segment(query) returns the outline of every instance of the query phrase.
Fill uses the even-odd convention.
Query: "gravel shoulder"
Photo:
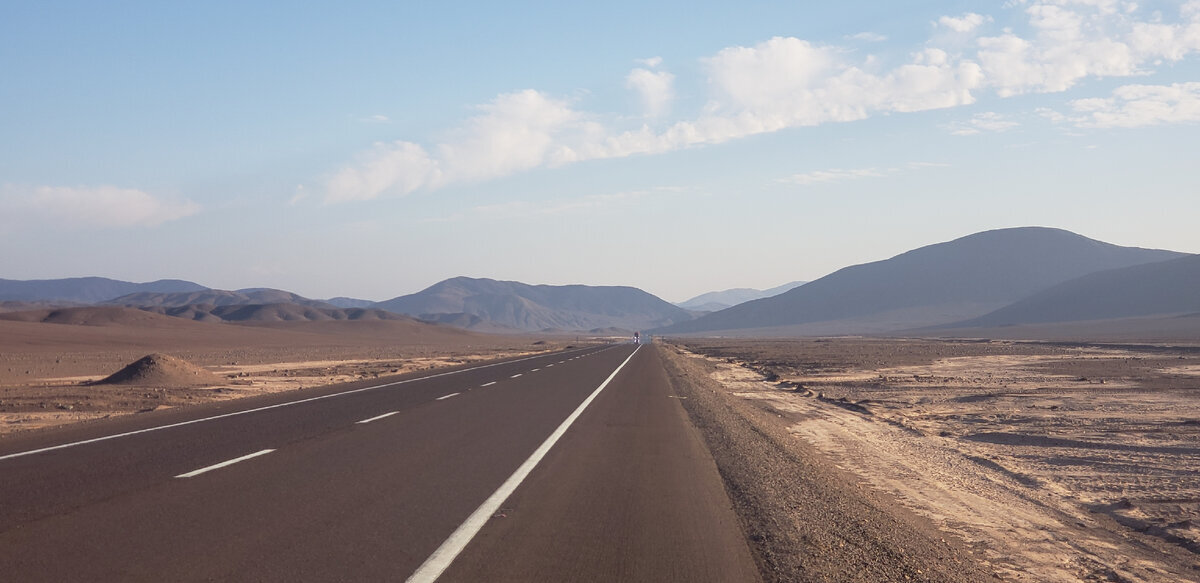
[[[667,348],[689,410],[704,429],[729,487],[757,544],[765,568],[779,572],[780,580],[979,580],[980,575],[1021,582],[1120,581],[1200,581],[1200,350],[1193,346],[1107,345],[843,338],[810,340],[691,340]],[[931,567],[919,574],[895,571],[913,557]],[[841,559],[858,568],[827,576]],[[921,541],[949,540],[950,553]],[[870,574],[878,557],[884,557],[880,575]],[[843,541],[865,556],[842,553]]]
[[[787,430],[788,424],[769,404],[738,398],[714,378],[716,363],[682,353],[678,348],[668,345],[661,350],[676,393],[711,450],[765,580],[794,582],[887,581],[978,582],[997,578],[985,561],[955,536],[941,531],[888,495],[866,486]]]

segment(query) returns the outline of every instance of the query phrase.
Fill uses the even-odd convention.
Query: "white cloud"
[[[960,17],[943,16],[936,22],[940,26],[959,33],[967,33],[974,30],[990,19],[979,14],[975,13],[967,13]]]
[[[1180,9],[1181,22],[1171,24],[1137,19],[1135,3],[1112,0],[1043,0],[1022,3],[1034,34],[1029,38],[1023,38],[1010,31],[999,36],[980,38],[977,58],[990,85],[1002,97],[1031,92],[1063,92],[1084,79],[1095,77],[1125,77],[1148,73],[1146,67],[1162,60],[1177,61],[1200,49],[1200,11],[1193,11],[1189,2]]]
[[[1200,81],[1167,85],[1125,85],[1114,90],[1111,97],[1082,99],[1069,102],[1075,114],[1059,117],[1079,127],[1092,128],[1132,128],[1171,124],[1200,123]]]
[[[6,184],[0,191],[0,207],[9,220],[110,228],[154,226],[196,214],[200,211],[200,206],[191,201],[171,201],[158,198],[140,190],[107,186],[56,187],[50,186],[24,187]]]
[[[885,42],[888,38],[887,36],[877,33],[866,31],[845,37],[851,40],[855,40],[873,43]]]
[[[662,58],[641,59],[624,83],[639,95],[645,114],[638,127],[625,125],[631,116],[593,114],[574,108],[574,103],[533,90],[504,94],[479,108],[479,113],[431,146],[405,141],[376,144],[354,162],[332,173],[326,181],[326,201],[362,200],[491,179],[539,167],[551,167],[586,160],[660,153],[792,128],[865,119],[875,115],[949,108],[974,103],[978,94],[990,91],[999,97],[1065,91],[1085,79],[1142,75],[1163,62],[1174,62],[1200,51],[1200,0],[1190,0],[1179,8],[1179,19],[1141,14],[1135,3],[1119,0],[1011,0],[1006,6],[1027,22],[1026,33],[1007,27],[998,35],[973,37],[993,17],[974,13],[938,19],[934,27],[951,33],[935,33],[929,42],[891,68],[883,66],[888,58],[860,57],[850,48],[818,44],[792,37],[776,37],[751,46],[730,46],[699,62],[707,75],[709,93],[704,107],[693,115],[665,126],[660,120],[674,102],[675,76],[657,69]],[[1112,103],[1089,113],[1093,127],[1133,122],[1132,101],[1117,95]],[[961,134],[1010,129],[1015,122],[985,114],[949,129]],[[1187,112],[1185,96],[1176,105],[1156,105]],[[1188,117],[1184,114],[1159,117],[1161,124]]]
[[[954,135],[966,136],[979,134],[985,132],[1002,132],[1021,125],[996,112],[983,112],[975,115],[968,121],[949,124],[945,127]]]
[[[545,165],[554,166],[592,157],[583,153],[603,132],[603,128],[572,108],[567,101],[551,98],[533,89],[499,96],[489,104],[479,107],[481,114],[471,119],[430,150],[411,142],[378,143],[360,156],[358,161],[335,172],[326,182],[326,200],[330,202],[371,199],[385,195],[404,195],[420,189],[435,189],[449,184],[490,179]]]
[[[882,178],[906,171],[945,167],[949,165],[941,163],[919,162],[912,162],[901,167],[879,168],[844,169],[832,169],[812,171],[806,173],[796,174],[779,180],[779,182],[794,184],[804,186],[827,183],[836,183],[867,178]]]
[[[844,181],[871,177],[876,178],[886,176],[883,172],[875,168],[866,168],[864,169],[837,169],[821,170],[793,175],[780,181],[800,185],[809,185],[821,183],[843,182]]]
[[[819,47],[795,38],[776,38],[755,46],[726,49],[708,61],[710,77],[722,104],[718,108],[760,119],[763,131],[841,121],[854,121],[878,112],[910,112],[973,103],[971,92],[982,81],[975,63],[954,63],[943,50],[929,48],[912,55],[910,62],[880,74],[872,73],[854,63],[844,61],[841,52],[829,47]]]
[[[357,163],[343,168],[330,177],[326,183],[327,201],[334,202],[372,199],[388,193],[407,194],[421,188],[432,188],[438,186],[441,173],[438,165],[421,146],[410,142],[398,141],[390,144],[378,143],[369,151],[361,154]]]
[[[673,87],[674,75],[664,71],[651,71],[640,67],[632,70],[626,79],[626,87],[638,93],[646,115],[653,117],[658,117],[665,113],[674,97],[674,91]]]

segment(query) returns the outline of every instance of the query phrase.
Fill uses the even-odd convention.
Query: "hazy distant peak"
[[[804,281],[795,281],[765,290],[761,290],[750,288],[737,288],[705,293],[675,305],[687,309],[701,311],[714,311],[723,309],[749,301],[774,296],[804,284]]]
[[[189,281],[166,279],[145,283],[136,283],[100,277],[78,277],[74,278],[36,280],[14,280],[0,279],[0,300],[23,301],[98,303],[128,294],[144,292],[155,293],[180,292],[194,292],[209,289],[201,285]]]

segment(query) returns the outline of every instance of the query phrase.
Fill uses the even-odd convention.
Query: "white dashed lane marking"
[[[275,449],[266,449],[260,451],[206,467],[186,473],[175,476],[177,478],[189,478],[214,470],[222,468],[247,460],[271,453]]]
[[[379,420],[396,414],[399,412],[397,411],[387,413],[356,422],[358,424],[364,424]]]

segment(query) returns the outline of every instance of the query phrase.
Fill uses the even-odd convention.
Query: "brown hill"
[[[377,309],[320,307],[294,303],[271,303],[269,304],[235,304],[225,305],[203,304],[191,304],[183,306],[146,306],[139,309],[158,314],[191,320],[207,322],[225,322],[238,323],[271,322],[327,321],[336,320],[364,321],[375,320],[413,320],[410,317]]]
[[[177,319],[133,308],[117,307],[75,307],[73,308],[47,308],[15,312],[0,313],[0,320],[81,326],[157,327],[177,328]]]
[[[202,304],[217,306],[232,306],[258,304],[294,304],[322,308],[336,308],[331,304],[306,298],[287,291],[263,288],[232,291],[226,290],[205,289],[200,291],[164,293],[144,292],[129,294],[103,302],[107,304],[141,308],[156,307],[171,308]]]
[[[221,380],[218,376],[202,368],[167,354],[155,353],[146,356],[128,365],[119,371],[100,381],[93,383],[98,385],[109,384],[165,387],[182,387],[221,384]]]

